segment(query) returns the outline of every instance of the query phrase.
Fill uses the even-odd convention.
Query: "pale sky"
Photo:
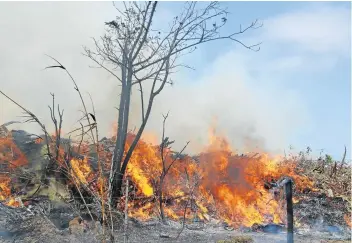
[[[234,148],[253,149],[257,148],[281,155],[291,145],[296,149],[303,149],[308,145],[317,153],[322,149],[337,159],[341,159],[345,144],[350,155],[351,148],[351,4],[347,2],[223,2],[230,13],[225,33],[236,30],[257,18],[265,25],[242,36],[242,40],[248,43],[263,42],[260,52],[252,52],[234,43],[227,41],[215,42],[201,46],[184,60],[197,71],[185,70],[174,76],[175,86],[166,88],[157,98],[148,127],[148,133],[161,134],[162,113],[170,112],[167,128],[168,136],[176,140],[179,146],[190,139],[191,145],[188,152],[199,150],[199,145],[206,144],[209,128],[216,118],[217,130],[228,137]],[[78,126],[75,122],[80,116],[80,104],[79,99],[70,81],[61,70],[42,71],[44,67],[53,63],[43,54],[49,54],[60,60],[76,79],[83,92],[91,92],[97,111],[101,136],[108,134],[117,115],[116,111],[118,90],[118,82],[103,71],[88,67],[94,64],[82,55],[82,46],[92,46],[91,37],[98,37],[104,33],[104,22],[114,19],[117,12],[110,2],[0,2],[0,89],[41,118],[45,124],[50,125],[50,115],[47,107],[51,100],[50,92],[55,93],[60,106],[65,109],[63,130],[67,132]],[[156,17],[155,25],[163,29],[166,24],[182,6],[181,2],[160,2]],[[0,124],[17,119],[22,112],[4,98],[0,96]],[[138,98],[132,102],[131,128],[140,121]],[[11,125],[11,128],[38,131],[36,125]]]

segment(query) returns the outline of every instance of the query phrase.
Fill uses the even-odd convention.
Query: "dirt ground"
[[[286,236],[285,232],[276,234],[260,233],[245,233],[237,231],[228,231],[222,228],[206,227],[201,230],[192,230],[185,228],[177,240],[176,238],[180,230],[180,224],[176,223],[167,226],[156,223],[140,225],[130,220],[128,231],[129,238],[128,242],[133,243],[157,243],[166,242],[195,243],[199,242],[208,243],[215,243],[220,240],[230,239],[234,236],[243,235],[252,237],[255,243],[282,243],[286,242]],[[38,216],[33,216],[17,221],[12,221],[6,220],[3,216],[0,220],[0,242],[7,243],[54,243],[58,242],[77,243],[91,243],[102,242],[103,237],[95,230],[89,230],[86,232],[71,232],[67,229],[60,230],[53,224],[44,217]],[[305,234],[299,232],[294,235],[295,243],[328,243],[349,242],[348,237],[325,232]],[[115,242],[123,242],[123,231],[115,231]],[[344,237],[346,241],[335,241],[338,239],[342,240]]]
[[[0,242],[7,243],[82,243],[100,243],[105,237],[106,243],[110,242],[109,237],[104,236],[100,223],[96,222],[90,221],[84,232],[80,225],[75,228],[69,226],[75,216],[70,212],[68,207],[57,206],[58,210],[53,210],[47,215],[36,207],[36,209],[28,207],[18,208],[12,208],[4,206],[0,202]],[[140,222],[130,218],[128,228],[128,243],[160,243],[164,242],[169,243],[175,242],[186,243],[215,243],[221,240],[231,239],[231,237],[242,235],[252,237],[254,243],[282,243],[286,242],[286,232],[274,234],[258,232],[247,232],[237,230],[229,231],[219,224],[211,223],[204,224],[198,223],[190,224],[188,222],[179,236],[182,226],[181,222],[168,221],[167,225],[161,223],[157,219],[146,222]],[[312,230],[297,229],[294,238],[296,243],[334,243],[351,242],[351,230],[346,230],[338,231],[337,228],[322,228],[320,227]],[[114,231],[115,242],[124,242],[124,234],[122,230],[123,226]],[[345,241],[335,241],[337,240],[347,240]]]

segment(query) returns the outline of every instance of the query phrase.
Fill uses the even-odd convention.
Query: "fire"
[[[158,144],[159,141],[158,140],[157,136],[154,134],[150,132],[146,131],[143,134],[142,138],[143,140],[144,141],[151,144]]]
[[[7,177],[2,177],[4,178],[0,178],[0,201],[3,201],[9,198],[11,195],[10,183],[11,179]]]
[[[272,194],[263,188],[263,181],[267,175],[267,170],[254,170],[254,163],[263,163],[263,160],[249,160],[246,158],[237,157],[230,154],[226,155],[220,151],[220,155],[212,153],[211,154],[205,153],[201,161],[204,165],[203,170],[206,175],[202,182],[203,189],[207,190],[217,203],[217,212],[219,216],[235,226],[243,225],[250,226],[256,223],[260,223],[265,222],[264,215],[269,214],[273,219],[272,221],[277,223],[281,221],[279,213],[280,211],[278,203],[274,200]],[[271,163],[267,163],[270,171]],[[227,166],[223,167],[225,159]],[[217,181],[221,183],[213,183]]]
[[[11,184],[10,186],[11,179],[7,177],[0,177],[0,201],[3,201],[4,204],[8,206],[17,207],[20,205],[18,201],[12,196],[11,191]]]
[[[279,179],[283,175],[290,176],[296,181],[297,189],[313,186],[308,178],[300,176],[295,173],[295,164],[288,161],[283,164],[280,157],[272,157],[267,154],[240,156],[234,154],[226,138],[210,134],[209,144],[199,156],[198,162],[186,156],[175,163],[166,177],[162,193],[168,198],[173,198],[174,202],[166,206],[164,210],[168,218],[179,219],[183,214],[183,208],[177,204],[184,204],[187,197],[187,187],[192,184],[189,180],[194,182],[197,175],[199,184],[194,196],[194,205],[198,212],[187,213],[187,218],[197,216],[205,219],[209,213],[214,215],[234,226],[250,226],[256,223],[271,222],[276,223],[285,222],[283,206],[280,202],[280,195],[276,199],[273,193],[263,187],[264,183]],[[159,146],[153,146],[141,140],[134,151],[127,169],[128,174],[137,188],[137,198],[157,197],[157,190],[156,185],[162,169]],[[145,221],[155,214],[157,203],[134,204],[132,201],[129,205],[130,215]],[[134,139],[133,133],[128,135],[126,150]],[[170,163],[172,159],[170,155],[166,157],[166,164]],[[185,169],[189,175],[187,180],[185,174]]]
[[[141,169],[137,167],[129,166],[128,171],[131,175],[133,179],[133,180],[140,189],[145,196],[152,196],[153,194],[153,190],[152,186],[148,183],[148,179],[144,174],[144,173]]]
[[[211,214],[222,219],[232,226],[250,226],[256,223],[277,223],[284,222],[283,197],[275,194],[262,186],[267,182],[278,179],[283,175],[290,176],[295,180],[297,189],[313,186],[309,179],[298,175],[295,171],[295,163],[286,160],[283,165],[281,157],[273,157],[265,153],[241,155],[233,154],[233,150],[225,138],[209,133],[209,144],[198,157],[198,160],[185,156],[177,161],[166,176],[163,188],[163,194],[166,200],[170,199],[173,203],[165,205],[164,212],[170,219],[179,219],[183,216],[185,204],[189,195],[189,185],[199,183],[193,195],[192,204],[195,209],[185,215],[189,218],[193,217],[206,218]],[[142,198],[136,203],[132,199],[129,203],[129,215],[142,220],[146,220],[158,214],[157,194],[159,189],[158,185],[162,167],[159,146],[140,140],[133,153],[127,168],[127,174],[132,180],[133,185],[137,188],[134,198]],[[87,178],[93,173],[86,159],[80,161],[72,159],[70,164],[81,182],[87,183]],[[126,148],[127,151],[134,138],[134,134],[128,133]],[[169,150],[165,159],[167,166],[173,159]],[[106,152],[101,151],[100,157],[105,159],[108,164]],[[141,202],[145,199],[145,203]]]
[[[39,137],[34,140],[35,144],[41,144],[43,141],[44,140],[40,137]]]
[[[283,197],[264,187],[264,185],[277,180],[283,175],[293,177],[298,190],[312,187],[312,183],[308,178],[298,175],[295,169],[296,164],[291,161],[284,161],[279,157],[274,157],[264,153],[240,155],[234,153],[226,137],[217,136],[212,129],[209,135],[209,143],[197,157],[183,156],[176,160],[166,175],[162,188],[165,214],[172,219],[179,219],[183,217],[186,204],[188,207],[186,217],[191,218],[197,217],[208,221],[210,216],[219,218],[233,226],[251,226],[255,223],[279,223],[284,222]],[[163,168],[159,147],[154,136],[146,136],[148,143],[141,139],[135,149],[127,167],[127,175],[132,181],[132,185],[134,189],[129,197],[129,216],[144,220],[150,219],[159,213],[158,195],[160,195],[160,178]],[[82,159],[70,158],[69,165],[65,164],[67,160],[64,150],[60,148],[58,156],[58,163],[62,166],[69,167],[69,171],[74,177],[77,183],[94,184],[92,188],[98,192],[100,186],[107,183],[102,181],[97,170],[93,168],[88,158],[89,150],[89,144],[83,144],[81,150],[84,155]],[[0,200],[6,200],[16,206],[16,200],[11,199],[10,180],[1,179],[0,184]],[[104,166],[104,170],[108,171],[110,166],[112,151],[99,144],[99,160]],[[167,148],[164,155],[167,166],[175,160],[175,155]],[[25,158],[18,156],[13,159],[6,152],[6,160],[12,160],[18,165],[24,165]],[[128,150],[135,136],[130,132],[127,137],[126,151]],[[9,146],[8,140],[0,142],[0,151],[6,151],[1,146]],[[12,150],[21,155],[20,151],[13,146]],[[55,149],[54,144],[50,144],[50,149]],[[154,145],[149,143],[155,141]],[[113,139],[109,140],[114,144]],[[115,136],[116,132],[111,132]],[[75,152],[78,148],[73,148]]]
[[[81,183],[87,184],[88,177],[91,175],[92,171],[92,170],[87,160],[87,157],[83,157],[85,158],[81,160],[77,159],[71,159],[70,163],[71,165],[72,170],[77,177]]]
[[[8,206],[13,207],[19,207],[20,205],[20,204],[15,198],[11,197],[10,197],[8,201],[6,202],[8,203],[4,203]]]
[[[1,164],[8,168],[13,169],[17,167],[23,166],[27,164],[27,159],[25,156],[17,146],[14,142],[11,136],[9,136],[4,138],[0,138],[0,164]]]
[[[154,206],[153,204],[149,202],[143,206],[136,209],[132,211],[129,211],[129,217],[132,217],[137,218],[141,220],[147,220],[151,218]],[[134,206],[130,204],[129,207]]]
[[[0,137],[0,164],[1,172],[5,174],[0,174],[0,201],[3,201],[6,205],[15,207],[19,206],[19,204],[12,195],[11,182],[11,178],[10,176],[12,171],[17,168],[25,165],[28,163],[27,159],[20,149],[17,146],[14,142],[12,138],[11,133],[7,133],[5,137]]]
[[[352,228],[352,224],[351,213],[350,215],[346,214],[344,215],[344,219],[347,225],[351,228]]]
[[[154,190],[151,184],[151,178],[155,178],[158,176],[157,173],[158,167],[159,169],[161,165],[157,156],[156,151],[153,147],[142,141],[137,144],[137,146],[131,158],[127,168],[127,172],[132,178],[137,187],[142,191],[143,195],[148,197],[154,195]],[[128,139],[128,143],[125,150],[129,149],[129,144],[131,144],[134,137],[129,135]]]
[[[294,204],[298,203],[300,200],[298,198],[294,197],[293,196],[292,200]]]

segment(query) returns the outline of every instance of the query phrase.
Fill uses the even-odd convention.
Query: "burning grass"
[[[17,146],[12,138],[10,133],[6,133],[6,136],[0,137],[0,169],[1,167],[0,174],[0,201],[4,201],[5,205],[17,207],[19,204],[15,199],[12,192],[11,187],[11,181],[12,181],[10,176],[13,171],[19,167],[26,165],[28,162],[25,156]]]
[[[348,166],[342,166],[332,177],[327,165],[324,173],[318,173],[313,169],[320,164],[302,157],[289,159],[262,153],[241,155],[235,154],[225,138],[212,134],[209,144],[198,156],[181,155],[174,164],[165,179],[162,189],[166,217],[176,220],[180,220],[184,217],[188,220],[197,218],[206,221],[212,218],[217,218],[234,227],[246,226],[250,227],[256,224],[285,223],[285,206],[282,193],[274,186],[283,176],[290,177],[294,180],[296,194],[293,202],[298,203],[304,200],[305,192],[326,192],[330,189],[334,192],[334,196],[342,196],[346,198],[350,197],[350,185],[348,178]],[[148,220],[159,215],[159,210],[157,198],[160,192],[159,181],[162,168],[162,162],[160,156],[160,146],[140,140],[127,167],[127,175],[131,181],[128,212],[129,216],[142,220]],[[58,154],[59,167],[71,175],[72,183],[66,182],[70,186],[78,185],[84,190],[92,191],[97,195],[101,195],[98,185],[107,185],[106,178],[103,182],[100,177],[94,160],[90,145],[83,143],[79,145],[72,145],[71,151],[80,151],[80,158],[70,155],[61,147]],[[0,141],[1,153],[0,164],[16,165],[16,168],[24,165],[28,162],[25,157],[9,137]],[[14,199],[15,192],[11,189],[12,179],[5,175],[0,180],[0,201],[6,201],[8,205],[18,206]],[[115,137],[109,139],[104,138],[99,144],[99,157],[106,173],[110,167],[111,151]],[[176,156],[169,150],[165,159],[166,164],[170,164]],[[134,134],[128,133],[126,150],[134,139]],[[347,213],[344,216],[346,224],[350,225],[351,220]],[[125,198],[121,198],[118,208],[122,211]],[[193,185],[194,189],[191,194],[189,188]],[[343,179],[336,180],[333,176],[338,176]],[[104,198],[108,193],[104,191]],[[35,143],[40,144],[36,138]],[[51,149],[55,144],[50,144]]]

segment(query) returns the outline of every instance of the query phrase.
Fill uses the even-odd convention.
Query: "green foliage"
[[[331,156],[327,154],[326,153],[325,158],[326,163],[330,164],[334,163],[333,162],[332,156]]]

